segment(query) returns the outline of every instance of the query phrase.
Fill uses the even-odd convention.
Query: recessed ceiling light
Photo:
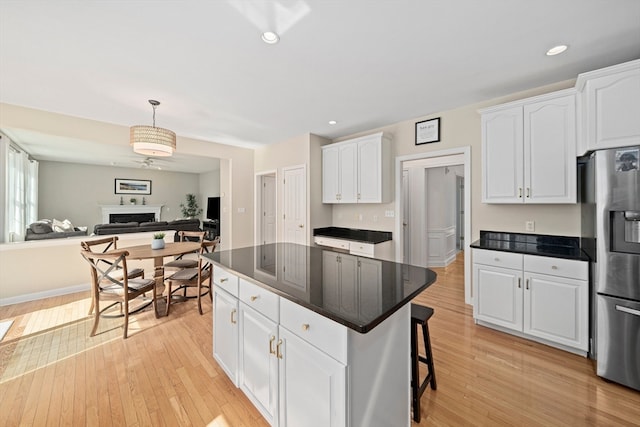
[[[337,121],[333,120],[331,120],[328,122],[330,125],[334,125],[337,124]]]
[[[262,39],[265,43],[270,44],[274,44],[278,43],[279,39],[278,33],[277,35],[276,33],[269,31],[262,33]]]
[[[558,45],[548,50],[546,53],[547,56],[553,56],[562,53],[567,50],[568,46],[564,45]]]

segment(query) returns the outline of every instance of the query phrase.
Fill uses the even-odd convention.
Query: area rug
[[[0,343],[0,384],[26,373],[79,354],[113,340],[122,339],[122,318],[101,318],[97,336],[89,337],[94,320],[88,317],[22,337],[14,338]],[[136,321],[130,321],[130,330],[135,327]]]
[[[0,341],[2,341],[2,340],[6,334],[13,323],[13,320],[8,320],[6,321],[1,321],[0,324]]]

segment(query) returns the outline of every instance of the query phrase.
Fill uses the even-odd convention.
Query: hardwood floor
[[[121,339],[121,319],[102,319],[97,337],[89,338],[91,322],[86,314],[90,303],[88,292],[4,307],[0,307],[0,319],[16,320],[0,345],[0,426],[88,425],[93,426],[267,426],[265,421],[240,390],[234,387],[212,357],[212,312],[208,298],[203,303],[204,316],[199,316],[193,300],[173,306],[169,318],[155,319],[151,309],[130,317],[130,339]],[[430,327],[438,386],[436,392],[428,389],[422,397],[422,426],[505,425],[557,426],[574,425],[622,426],[640,425],[640,393],[599,379],[594,373],[592,362],[584,358],[475,325],[470,307],[464,304],[462,255],[445,269],[437,269],[438,281],[415,299],[436,309]]]

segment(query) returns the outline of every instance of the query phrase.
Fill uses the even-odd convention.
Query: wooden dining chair
[[[181,254],[172,261],[168,262],[163,265],[165,271],[180,270],[187,268],[198,268],[198,260],[195,258],[185,258],[185,255],[191,255],[189,254]],[[206,232],[204,231],[181,231],[178,231],[179,242],[188,241],[203,242]]]
[[[80,254],[90,265],[91,274],[92,298],[95,305],[94,312],[94,323],[90,336],[94,336],[97,330],[101,313],[117,304],[120,304],[120,313],[124,315],[124,328],[123,339],[128,337],[128,323],[130,311],[130,301],[152,291],[152,303],[156,318],[159,317],[156,304],[156,284],[155,279],[134,278],[130,280],[126,258],[129,253],[125,250],[106,253],[98,253],[83,249]],[[114,302],[101,310],[100,306],[101,300]],[[112,273],[118,269],[122,270],[121,278],[117,280]]]
[[[201,242],[201,246],[198,252],[197,267],[193,268],[186,268],[178,271],[166,279],[167,289],[166,312],[168,316],[170,309],[170,304],[173,293],[178,291],[184,289],[186,297],[186,289],[192,287],[196,287],[196,295],[199,314],[203,314],[201,302],[201,298],[208,293],[211,301],[213,302],[211,281],[212,273],[212,264],[206,259],[201,256],[208,253],[213,253],[219,241],[219,237],[212,241],[204,240]],[[179,286],[172,291],[174,285]],[[208,280],[208,285],[203,284]]]
[[[81,242],[81,248],[84,250],[96,253],[105,253],[111,250],[117,250],[117,246],[118,236],[112,236],[103,238],[95,240]],[[140,278],[144,279],[144,270],[141,268],[132,268],[127,271],[127,275],[128,279]],[[123,269],[120,267],[112,270],[109,274],[109,276],[117,280],[123,280]],[[103,268],[106,269],[113,263],[107,260],[99,260]],[[94,306],[93,298],[91,304],[88,314],[92,314]]]

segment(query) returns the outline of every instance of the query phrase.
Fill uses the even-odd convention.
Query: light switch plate
[[[385,217],[389,217],[390,218],[395,217],[395,212],[392,210],[386,210],[385,213]]]

